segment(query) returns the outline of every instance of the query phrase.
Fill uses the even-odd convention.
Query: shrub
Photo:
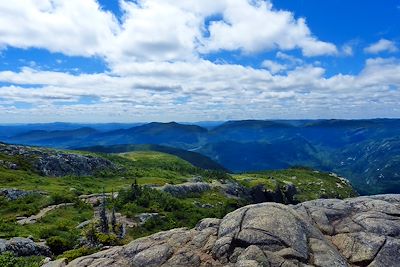
[[[26,257],[17,257],[13,254],[9,252],[5,252],[7,253],[0,254],[0,266],[3,267],[37,267],[41,266],[41,264],[43,257],[36,256]]]
[[[54,254],[58,255],[68,250],[70,250],[72,249],[74,245],[72,240],[65,238],[63,238],[58,236],[54,236],[49,238],[46,240],[46,245],[49,246],[49,247]]]
[[[85,247],[84,245],[84,247],[80,247],[80,248],[67,251],[66,251],[61,255],[57,258],[67,258],[69,262],[77,258],[95,253],[98,250],[94,248]]]
[[[12,253],[8,252],[7,252],[0,255],[0,266],[7,267],[11,267],[16,266],[17,260],[15,256]]]
[[[72,203],[76,202],[77,197],[70,193],[68,194],[54,193],[49,197],[51,197],[51,201],[53,205],[56,205],[64,203]]]
[[[119,245],[120,242],[118,238],[115,234],[108,234],[100,233],[96,233],[96,237],[99,243],[100,243],[104,245],[111,246]]]

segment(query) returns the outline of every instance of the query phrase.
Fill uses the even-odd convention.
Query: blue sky
[[[0,123],[65,121],[80,122],[192,121],[237,119],[354,118],[400,117],[400,0],[375,1],[299,0],[294,1],[232,0],[190,0],[179,2],[168,0],[109,1],[105,0],[22,0],[0,2]]]

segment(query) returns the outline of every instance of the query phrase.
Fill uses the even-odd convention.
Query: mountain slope
[[[12,137],[4,137],[0,140],[10,140],[14,143],[30,144],[60,148],[98,146],[105,146],[119,144],[152,144],[173,147],[199,153],[210,158],[227,169],[234,171],[245,171],[269,169],[280,169],[300,165],[316,168],[327,171],[334,171],[348,178],[364,193],[385,193],[397,192],[392,188],[397,188],[399,182],[400,162],[396,153],[398,145],[396,140],[400,135],[400,119],[372,119],[370,120],[298,120],[260,121],[256,120],[232,121],[207,129],[194,125],[181,124],[173,122],[169,123],[152,123],[110,131],[84,132],[80,133],[77,129],[64,132],[33,132],[24,135],[19,132]],[[214,169],[218,167],[205,159],[186,152],[176,151],[172,154],[177,154],[200,167]],[[370,147],[378,151],[372,154]],[[15,129],[9,128],[12,136]],[[351,162],[355,155],[358,160]],[[68,127],[63,124],[58,127]]]
[[[201,154],[176,148],[158,145],[113,145],[111,146],[95,146],[91,147],[75,148],[78,150],[95,152],[108,153],[120,153],[138,151],[156,151],[165,153],[177,156],[189,162],[195,166],[203,169],[216,170],[226,171],[226,169],[221,165],[212,160],[206,156],[204,156]]]

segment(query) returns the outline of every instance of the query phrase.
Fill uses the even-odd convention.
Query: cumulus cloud
[[[97,115],[97,120],[129,121],[136,120],[189,120],[239,118],[286,118],[351,117],[388,116],[389,112],[396,112],[400,95],[400,62],[396,59],[368,59],[363,70],[357,75],[335,75],[327,78],[323,68],[311,66],[299,66],[283,74],[271,74],[270,71],[237,65],[216,64],[203,60],[198,60],[195,64],[191,62],[161,63],[154,62],[142,63],[132,62],[128,64],[121,75],[104,74],[85,74],[75,75],[57,72],[48,72],[27,68],[18,72],[0,71],[0,82],[12,83],[16,85],[1,88],[3,101],[7,102],[9,107],[21,102],[35,104],[29,111],[29,115],[48,118],[60,116],[77,120],[89,120]],[[26,116],[26,110],[10,109],[15,118]],[[97,100],[86,105],[79,100],[86,97]]]
[[[320,41],[313,36],[307,26],[304,17],[296,20],[291,12],[274,10],[271,2],[257,0],[252,2],[252,6],[248,0],[227,0],[225,9],[221,12],[223,20],[212,21],[208,27],[209,37],[203,39],[203,44],[201,51],[206,52],[224,50],[241,50],[247,53],[251,53],[277,49],[288,50],[300,48],[305,56],[331,55],[337,53],[335,45]]]
[[[43,48],[53,52],[59,52],[69,55],[82,55],[86,56],[101,55],[104,53],[107,43],[113,40],[114,36],[118,31],[119,27],[115,18],[111,13],[101,10],[97,2],[93,0],[70,0],[66,1],[60,0],[21,0],[19,1],[0,1],[0,47],[34,48]]]
[[[275,74],[282,71],[286,70],[288,67],[287,65],[281,64],[271,60],[264,60],[261,65],[262,67],[267,69],[271,71],[271,73]]]
[[[339,75],[327,76],[325,68],[308,64],[306,59],[293,56],[287,51],[296,49],[305,57],[345,53],[350,55],[351,47],[342,47],[339,52],[334,44],[322,41],[312,34],[304,18],[296,18],[292,12],[274,9],[270,1],[249,0],[154,0],[120,1],[123,16],[117,19],[113,14],[102,9],[95,0],[19,0],[0,3],[0,47],[40,48],[69,55],[103,58],[110,70],[95,74],[78,73],[74,74],[40,69],[40,62],[18,70],[0,71],[0,115],[10,121],[28,121],[34,118],[50,121],[62,120],[79,121],[157,121],[179,120],[183,121],[258,118],[297,118],[386,116],[387,112],[398,112],[398,100],[400,96],[400,60],[376,58],[367,60],[364,69],[357,75]],[[274,60],[264,60],[258,68],[237,64],[217,63],[204,59],[208,53],[214,53],[222,50],[253,54],[278,50]],[[21,105],[29,109],[29,113],[21,109]]]
[[[183,1],[157,0],[119,1],[124,15],[119,20],[111,13],[102,9],[96,0],[40,0],[23,0],[19,1],[1,1],[0,6],[0,47],[43,48],[53,52],[60,52],[67,55],[96,56],[104,57],[108,62],[113,63],[125,60],[146,61],[192,60],[203,54],[223,50],[240,50],[246,53],[253,53],[277,49],[287,50],[301,49],[305,56],[331,55],[337,53],[335,45],[318,40],[311,32],[303,18],[296,19],[291,12],[275,10],[270,1],[256,0],[221,0],[217,1],[205,0],[191,0]],[[209,22],[208,20],[214,16],[222,19]]]
[[[379,41],[373,44],[372,44],[364,49],[364,52],[372,54],[377,54],[382,52],[386,52],[393,53],[398,51],[398,48],[394,42],[386,39],[380,39]]]

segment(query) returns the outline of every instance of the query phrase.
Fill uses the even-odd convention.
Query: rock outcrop
[[[189,194],[202,193],[206,191],[211,190],[211,186],[209,183],[201,182],[186,182],[188,183],[184,183],[176,185],[167,184],[159,188],[159,189],[172,195],[178,197],[183,197],[189,195]]]
[[[11,252],[17,256],[50,256],[51,254],[50,250],[47,246],[42,244],[36,243],[32,240],[27,238],[16,237],[9,240],[0,239],[0,254],[4,252]]]
[[[70,175],[79,176],[90,176],[103,171],[115,171],[119,168],[113,163],[106,159],[89,155],[72,154],[54,150],[50,150],[39,148],[14,145],[8,145],[0,142],[0,153],[9,156],[24,160],[30,165],[33,170],[45,176],[53,176],[58,177]]]
[[[265,203],[246,206],[228,214],[222,219],[202,219],[194,229],[189,230],[184,228],[161,232],[145,238],[138,239],[123,247],[117,247],[73,260],[68,266],[180,266],[229,266],[246,267],[257,266],[276,267],[280,266],[295,267],[325,266],[329,267],[362,266],[375,267],[400,266],[400,195],[382,195],[370,197],[361,197],[343,200],[324,199],[307,202],[294,206],[287,206],[275,203]]]
[[[6,188],[4,189],[0,189],[0,196],[2,196],[11,201],[26,197],[27,196],[35,194],[39,194],[42,192],[28,191],[12,188]]]
[[[259,185],[251,188],[250,192],[252,199],[254,203],[271,202],[281,203],[286,204],[296,204],[299,202],[295,200],[295,196],[297,192],[297,188],[292,184],[288,184],[281,186],[277,186],[275,190],[268,189],[263,185]]]

